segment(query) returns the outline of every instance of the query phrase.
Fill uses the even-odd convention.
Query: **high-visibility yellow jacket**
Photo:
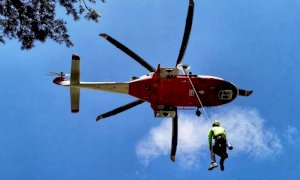
[[[218,136],[222,136],[226,137],[226,132],[224,128],[223,127],[219,127],[215,126],[217,127],[213,127],[209,130],[208,135],[209,148],[211,149],[212,145],[212,139]]]

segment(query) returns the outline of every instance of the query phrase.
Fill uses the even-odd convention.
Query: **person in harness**
[[[220,162],[220,167],[221,171],[224,171],[224,162],[227,157],[228,159],[227,149],[232,150],[233,148],[229,142],[227,142],[226,136],[226,132],[225,130],[221,125],[220,121],[214,121],[211,128],[208,133],[208,137],[209,147],[211,155],[211,164],[208,169],[208,170],[212,170],[217,167],[218,167],[218,164],[216,162],[215,155],[217,155],[221,157]],[[212,141],[212,140],[214,139],[214,145]]]

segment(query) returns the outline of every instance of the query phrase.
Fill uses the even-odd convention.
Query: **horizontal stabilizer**
[[[253,92],[251,89],[250,91],[239,89],[238,93],[239,93],[240,96],[250,96]]]
[[[74,54],[72,56],[71,72],[70,83],[71,86],[70,89],[71,109],[71,112],[74,113],[75,113],[79,112],[80,94],[80,89],[76,87],[72,87],[72,86],[80,84],[80,58],[78,55]]]
[[[71,87],[70,90],[71,106],[71,111],[72,113],[76,113],[79,112],[79,108],[80,94],[80,89],[75,87]]]
[[[78,55],[74,54],[73,53],[72,58],[71,71],[70,84],[73,85],[78,85],[80,81],[80,57]]]

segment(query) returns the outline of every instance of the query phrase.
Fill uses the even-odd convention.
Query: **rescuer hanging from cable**
[[[221,157],[220,162],[220,167],[221,171],[224,171],[224,162],[227,157],[228,159],[228,155],[226,151],[228,146],[229,151],[230,150],[234,149],[233,148],[229,142],[227,142],[226,136],[226,132],[225,130],[221,125],[220,121],[214,121],[212,125],[212,127],[209,131],[208,136],[209,147],[211,155],[211,164],[208,169],[208,170],[212,170],[216,167],[218,167],[218,165],[216,162],[215,155],[217,155]],[[213,140],[214,138],[214,142],[213,144]]]

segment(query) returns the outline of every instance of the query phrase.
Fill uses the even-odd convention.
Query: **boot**
[[[216,167],[218,167],[218,166],[216,162],[211,162],[211,164],[209,168],[207,169],[211,171],[212,170]]]

